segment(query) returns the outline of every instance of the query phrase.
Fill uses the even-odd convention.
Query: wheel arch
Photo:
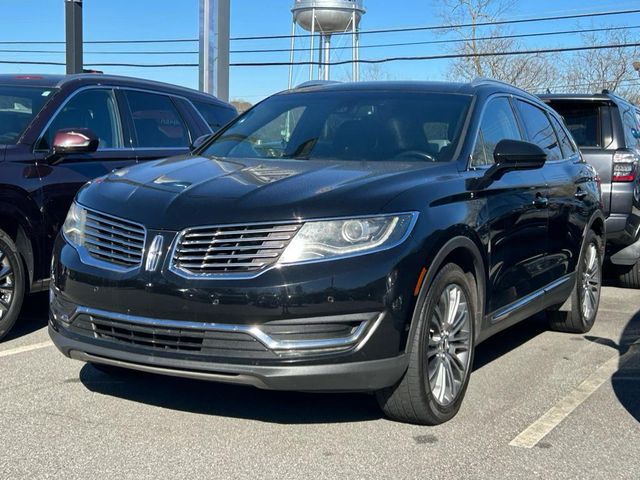
[[[593,230],[597,235],[601,237],[604,242],[606,235],[606,224],[604,214],[600,211],[594,212],[586,226],[584,233],[585,235],[588,230]]]
[[[406,353],[410,352],[412,344],[411,340],[415,334],[419,318],[418,306],[423,302],[429,287],[442,266],[448,263],[456,263],[466,272],[472,273],[476,282],[475,301],[477,309],[474,321],[476,339],[479,333],[483,322],[486,299],[487,271],[487,264],[485,256],[481,252],[480,241],[469,235],[459,234],[444,242],[430,262],[424,266],[426,272],[420,286],[419,294],[416,300],[405,348]]]
[[[34,232],[30,224],[26,218],[14,207],[8,207],[0,203],[0,228],[12,239],[21,258],[28,276],[26,288],[28,292],[35,279],[35,268],[36,248],[29,232]]]

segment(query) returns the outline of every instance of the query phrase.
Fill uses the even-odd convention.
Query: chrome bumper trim
[[[318,350],[348,348],[357,345],[357,349],[362,348],[382,321],[385,313],[381,313],[374,317],[364,318],[352,334],[346,337],[327,339],[301,340],[276,340],[261,330],[259,326],[181,321],[150,318],[112,312],[84,307],[77,307],[68,323],[72,324],[79,315],[95,316],[145,326],[164,328],[194,329],[209,331],[240,333],[248,334],[271,350],[278,352],[289,352],[299,350]],[[349,317],[353,317],[353,321],[360,319],[361,315],[356,314],[341,317],[341,321],[349,320]]]

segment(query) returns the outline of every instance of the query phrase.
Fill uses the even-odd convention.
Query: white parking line
[[[0,357],[6,357],[21,353],[39,349],[51,346],[54,344],[50,341],[46,341],[40,343],[9,349],[4,351],[0,351]]]
[[[622,356],[615,355],[603,364],[577,387],[535,422],[513,439],[508,445],[524,448],[532,448],[547,435],[606,382],[621,367],[630,359],[635,352],[634,345]]]

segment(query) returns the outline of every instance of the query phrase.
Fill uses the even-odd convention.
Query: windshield
[[[0,85],[0,144],[15,144],[21,135],[45,103],[53,91],[51,87],[29,87]]]
[[[283,94],[267,99],[233,123],[204,151],[203,155],[229,158],[294,159],[372,161],[435,161],[446,162],[452,159],[472,97],[468,95],[433,93],[377,91],[321,91]]]

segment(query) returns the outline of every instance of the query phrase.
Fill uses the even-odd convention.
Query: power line
[[[492,36],[478,37],[473,40],[477,41],[496,40],[560,35],[582,33],[590,33],[608,31],[627,30],[640,28],[640,25],[624,26],[606,28],[576,29],[571,30],[538,32],[532,33],[515,34]],[[460,38],[456,39],[448,39],[413,42],[405,42],[382,44],[364,45],[360,45],[359,49],[407,46],[412,46],[434,44],[444,44],[465,42],[471,40],[468,38]],[[266,49],[244,50],[231,50],[230,53],[267,53],[290,52],[290,49],[282,48],[284,49]],[[338,46],[330,48],[332,50],[350,50],[353,46]],[[294,51],[309,52],[310,48],[294,48]],[[314,51],[322,50],[325,47],[314,47]]]
[[[173,63],[151,64],[125,63],[89,63],[83,65],[86,67],[120,67],[153,68],[176,67],[198,67],[198,63]],[[0,60],[0,64],[36,65],[47,65],[64,66],[67,64],[63,62],[37,61],[16,61]]]
[[[601,45],[590,46],[570,47],[543,49],[534,49],[499,52],[485,52],[472,54],[447,54],[441,55],[419,56],[390,57],[379,59],[363,59],[357,60],[360,63],[369,64],[378,64],[397,61],[434,60],[464,58],[479,57],[504,56],[549,53],[558,53],[576,51],[640,47],[640,43],[627,43],[625,44]],[[303,61],[299,62],[259,62],[237,63],[231,63],[230,66],[238,67],[279,66],[302,65],[320,65],[324,66],[328,65],[332,66],[350,64],[356,62],[356,60],[343,60],[334,62]]]
[[[435,30],[503,25],[549,21],[597,17],[640,13],[640,9],[630,9],[628,10],[617,10],[566,15],[539,17],[533,17],[521,19],[488,21],[475,23],[467,23],[447,25],[435,25],[416,27],[409,27],[367,30],[360,31],[358,35],[389,33]],[[311,34],[298,34],[294,35],[276,35],[233,37],[230,39],[235,41],[256,40],[277,39],[308,38],[312,36]],[[344,35],[352,35],[352,32],[336,32],[331,36]]]
[[[99,55],[103,54],[106,55],[161,55],[184,54],[198,54],[198,51],[84,51],[84,54]],[[0,49],[0,53],[24,53],[47,54],[66,54],[65,50],[26,50],[4,49]]]
[[[197,42],[200,40],[196,38],[197,39],[178,39],[134,40],[104,40],[84,41],[83,44],[152,44],[175,43]],[[0,41],[0,45],[41,45],[52,44],[50,45],[59,44],[64,45],[66,41]]]

